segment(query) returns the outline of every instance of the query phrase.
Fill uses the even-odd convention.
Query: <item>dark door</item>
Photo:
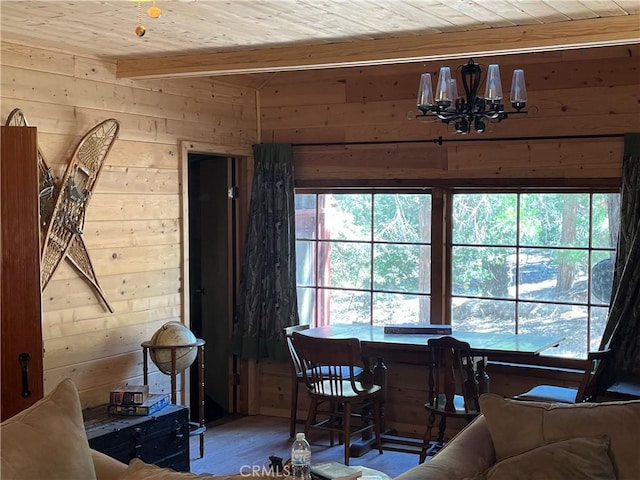
[[[190,316],[191,328],[196,336],[205,340],[205,421],[209,422],[218,419],[235,410],[230,394],[232,374],[228,349],[228,340],[231,327],[232,289],[234,282],[233,262],[234,228],[233,202],[228,193],[233,184],[234,170],[234,159],[206,154],[188,153],[189,205],[189,256]],[[191,368],[191,404],[192,420],[196,420],[198,409],[198,387],[197,368]]]
[[[1,375],[1,419],[5,420],[31,405],[43,396],[43,360],[41,315],[40,262],[37,143],[37,132],[35,127],[9,127],[1,126],[0,137],[1,154],[0,159],[0,229],[1,273],[0,277]]]

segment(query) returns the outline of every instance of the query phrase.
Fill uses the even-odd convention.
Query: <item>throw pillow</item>
[[[92,457],[85,431],[80,401],[76,387],[69,378],[61,382],[52,392],[27,409],[8,419],[0,425],[2,444],[0,452],[2,480],[50,479],[73,480],[91,480],[96,478]]]
[[[596,403],[585,403],[569,405],[522,401],[507,399],[495,394],[483,394],[480,398],[480,406],[485,418],[494,445],[497,462],[547,444],[578,437],[591,437],[606,434],[610,440],[610,456],[618,477],[622,479],[631,479],[636,478],[640,469],[640,456],[637,449],[640,442],[640,401]]]
[[[575,438],[545,445],[519,455],[505,459],[491,467],[481,479],[486,480],[545,480],[568,479],[593,480],[611,480],[616,478],[614,468],[608,455],[609,439],[605,436],[584,438]]]
[[[135,458],[130,461],[126,471],[123,472],[119,475],[117,480],[147,480],[151,479],[156,480],[255,480],[259,480],[262,478],[273,480],[275,477],[264,477],[249,475],[215,475],[197,474],[186,472],[177,472],[168,468],[162,468],[152,464],[148,464],[139,459]]]

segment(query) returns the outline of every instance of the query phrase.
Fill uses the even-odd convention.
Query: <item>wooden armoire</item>
[[[1,417],[4,421],[43,397],[43,353],[40,275],[40,257],[37,140],[37,129],[33,127],[2,126],[0,133],[0,236],[1,264],[0,287],[1,337]]]

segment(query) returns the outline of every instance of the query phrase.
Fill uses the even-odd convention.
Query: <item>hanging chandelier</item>
[[[527,100],[527,95],[523,69],[515,69],[513,72],[510,97],[510,101],[514,111],[506,112],[503,102],[503,94],[499,68],[498,64],[490,64],[487,69],[484,96],[479,96],[479,90],[482,79],[483,67],[470,59],[468,63],[460,66],[462,85],[465,95],[460,95],[458,91],[457,80],[451,77],[451,71],[449,66],[441,67],[437,80],[435,98],[433,92],[431,74],[426,72],[421,75],[417,101],[417,107],[420,112],[415,118],[423,118],[427,117],[440,119],[443,123],[448,124],[452,123],[457,133],[468,134],[472,129],[478,133],[483,133],[486,129],[486,122],[499,122],[514,114],[526,114],[525,108]]]
[[[156,5],[156,0],[131,0],[137,2],[138,16],[138,23],[136,27],[135,32],[138,37],[143,37],[146,33],[146,27],[142,23],[142,2],[153,2],[152,6],[147,9],[147,15],[151,18],[156,19],[160,17],[163,11]]]

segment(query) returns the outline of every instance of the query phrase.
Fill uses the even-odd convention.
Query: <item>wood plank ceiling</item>
[[[155,77],[221,75],[391,63],[398,63],[494,54],[529,52],[592,46],[640,43],[640,0],[313,0],[155,0],[155,5],[163,10],[160,18],[152,19],[145,13],[154,0],[102,1],[63,1],[51,0],[23,1],[3,0],[0,9],[2,39],[34,46],[56,46],[61,49],[118,61],[118,77]],[[138,8],[147,32],[142,38],[133,32],[138,22]]]

